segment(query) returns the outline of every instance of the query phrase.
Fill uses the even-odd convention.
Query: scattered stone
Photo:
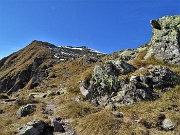
[[[79,96],[75,96],[77,97],[73,98],[74,101],[79,102],[84,100]]]
[[[4,112],[5,111],[0,109],[0,114],[3,114]]]
[[[113,115],[114,113],[115,117],[119,118],[123,118],[123,113],[119,112],[114,112]]]
[[[162,123],[161,127],[165,130],[173,130],[175,127],[174,123],[169,119],[168,120],[167,118],[163,120]]]
[[[31,93],[30,92],[29,97],[32,96],[35,98],[45,98],[47,95],[47,93],[41,93],[37,92],[39,93]]]
[[[83,87],[85,86],[81,86],[80,89],[80,90],[83,96],[84,94],[85,98],[88,94],[90,92],[88,90]]]
[[[160,129],[168,131],[166,130],[173,130],[175,128],[175,124],[168,118],[166,118],[165,114],[160,113],[158,117],[158,125],[160,128]]]
[[[178,106],[176,105],[170,105],[168,108],[168,110],[177,111],[179,111]]]
[[[24,117],[34,112],[36,108],[37,107],[33,104],[27,104],[27,105],[20,107],[17,112],[17,116],[20,117]]]
[[[47,96],[52,96],[56,95],[56,91],[48,90],[47,92]]]

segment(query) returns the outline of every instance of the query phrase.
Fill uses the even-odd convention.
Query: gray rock
[[[20,117],[24,117],[34,112],[36,108],[37,107],[33,104],[27,104],[27,105],[20,107],[17,112],[17,116]]]
[[[117,92],[120,87],[120,82],[117,77],[116,74],[118,74],[118,72],[115,73],[115,70],[110,70],[113,68],[107,68],[110,67],[106,62],[105,67],[95,66],[94,71],[91,77],[92,78],[84,79],[82,82],[80,86],[80,90],[82,94],[87,98],[85,99],[92,100],[98,97],[99,98],[101,98],[107,95],[111,95],[112,93]]]
[[[161,127],[165,130],[173,130],[175,127],[174,123],[169,119],[167,118],[163,120],[162,123]]]
[[[119,102],[123,100],[123,96],[119,95],[113,97],[110,99],[114,102]]]
[[[146,85],[140,82],[136,83],[131,82],[128,84],[124,85],[124,88],[123,86],[122,91],[126,92],[125,93],[123,100],[122,99],[123,104],[132,104],[138,101],[147,100],[153,100],[159,97],[158,96],[152,89],[151,89]]]
[[[115,117],[119,118],[123,118],[123,113],[119,112],[114,112],[113,115],[114,113]]]
[[[134,66],[127,63],[123,61],[108,61],[102,66],[98,66],[100,65],[95,66],[94,69],[92,76],[83,80],[80,86],[80,90],[83,95],[89,100],[94,100],[92,99],[98,98],[98,100],[101,100],[101,98],[107,96],[105,95],[109,95],[111,97],[115,96],[119,89],[121,88],[124,83],[124,81],[118,79],[118,76],[121,74],[126,74],[130,72],[132,72],[136,69]],[[99,104],[101,104],[100,102]],[[103,104],[104,106],[104,103]]]
[[[84,94],[85,98],[89,93],[89,91],[88,90],[83,87],[85,86],[81,86],[80,89],[80,90],[83,96]]]
[[[64,133],[65,131],[64,126],[63,128],[64,123],[62,122],[60,118],[53,118],[55,119],[51,119],[51,126],[55,127],[54,128],[54,132],[59,132]]]
[[[98,99],[98,103],[102,106],[105,106],[109,103],[110,99],[108,95],[105,96]]]
[[[47,96],[55,96],[56,95],[56,91],[48,90],[47,92]]]
[[[148,52],[145,57],[146,58],[153,56],[156,58],[172,64],[180,64],[180,25],[180,16],[166,16],[156,20],[152,20],[151,23],[153,30],[153,36],[150,43],[149,42],[149,47]]]
[[[119,73],[120,74],[127,74],[131,72],[134,72],[136,69],[134,66],[124,61],[112,61],[112,62],[115,66],[117,70]]]
[[[120,53],[119,58],[119,60],[122,60],[127,61],[132,60],[136,57],[137,53],[137,51],[136,50],[126,49],[128,50],[124,50],[124,51]]]
[[[168,87],[173,87],[177,84],[179,83],[179,77],[172,71],[166,67],[160,66],[156,66],[150,70],[149,69],[150,76],[148,77],[152,78],[153,88],[161,89],[170,88]]]
[[[23,126],[18,129],[18,134],[21,135],[42,135],[43,131],[44,133],[45,123],[43,121],[39,120],[34,120],[27,123],[27,124]]]
[[[150,70],[148,75],[132,76],[131,76],[129,80],[120,80],[118,77],[119,75],[124,74],[135,71],[135,67],[123,61],[110,61],[106,63],[105,62],[104,66],[95,66],[94,71],[91,77],[83,81],[83,82],[80,87],[80,89],[81,93],[85,96],[87,100],[94,101],[92,102],[96,105],[107,106],[106,108],[113,108],[111,102],[115,105],[121,106],[120,103],[123,104],[132,104],[138,101],[147,100],[153,100],[159,97],[159,95],[154,92],[153,89],[153,85],[157,84],[152,80],[155,78],[160,77],[158,81],[157,82],[162,81],[161,79],[165,78],[155,74],[156,69],[154,69]],[[164,72],[166,73],[161,75],[165,77],[167,73],[169,78],[174,78],[171,76],[172,72],[165,68],[157,67],[159,74],[160,74]]]
[[[109,103],[105,106],[106,111],[107,110],[111,110],[112,111],[116,109],[116,106],[111,102]]]

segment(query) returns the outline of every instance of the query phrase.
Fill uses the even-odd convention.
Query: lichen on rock
[[[180,16],[166,16],[157,20],[153,20],[151,21],[151,25],[153,29],[153,35],[150,43],[149,44],[149,48],[145,58],[147,58],[151,56],[153,56],[156,58],[172,64],[180,64]]]

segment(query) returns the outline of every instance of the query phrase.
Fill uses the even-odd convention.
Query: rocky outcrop
[[[27,105],[20,107],[17,112],[17,116],[20,117],[24,117],[34,112],[36,108],[37,107],[33,104],[27,104]]]
[[[124,83],[122,80],[122,82],[118,79],[118,75],[122,74],[126,74],[130,72],[132,72],[136,69],[134,66],[127,63],[123,61],[109,61],[104,64],[104,66],[95,66],[94,71],[92,75],[92,78],[90,78],[83,80],[82,85],[81,83],[80,89],[83,95],[86,96],[87,99],[93,99],[97,97],[105,96],[106,95],[110,95],[114,92],[116,92],[120,89],[122,84],[120,83]]]
[[[149,42],[150,47],[149,47],[147,55],[144,57],[147,58],[153,56],[156,58],[172,64],[180,64],[180,16],[166,16],[157,20],[153,20],[151,21],[151,25],[153,29],[153,36],[150,43]]]
[[[177,75],[172,71],[166,67],[160,66],[156,66],[149,69],[147,73],[139,75],[132,75],[130,78],[122,79],[121,80],[119,76],[130,73],[131,72],[135,70],[135,67],[123,61],[112,61],[104,64],[104,66],[95,66],[94,69],[92,76],[83,80],[80,86],[80,90],[82,94],[86,97],[86,99],[91,101],[95,106],[99,105],[103,106],[107,106],[105,108],[109,110],[113,110],[116,106],[120,106],[126,104],[132,104],[139,101],[148,100],[154,100],[160,97],[158,94],[154,92],[154,89],[158,89],[165,90],[169,89],[173,87],[179,83],[179,76]]]

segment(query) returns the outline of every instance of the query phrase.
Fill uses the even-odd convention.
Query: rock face
[[[180,64],[180,16],[166,16],[157,20],[153,20],[151,21],[151,25],[153,29],[153,36],[150,43],[150,46],[147,53],[146,58],[153,56],[158,59],[165,61],[172,64]]]
[[[43,121],[39,120],[34,120],[27,123],[27,124],[19,128],[18,131],[19,135],[42,135],[43,131],[44,133],[45,123]]]
[[[27,104],[27,105],[20,107],[17,112],[17,116],[20,117],[24,117],[34,112],[36,108],[37,107],[33,104]]]
[[[128,80],[122,80],[117,77],[123,75],[130,73],[136,69],[134,66],[127,63],[123,61],[112,61],[104,64],[104,66],[95,66],[94,71],[91,78],[86,79],[82,81],[80,88],[81,92],[86,98],[86,99],[91,101],[93,104],[97,106],[97,105],[106,106],[107,109],[113,110],[115,107],[114,103],[127,104],[132,104],[135,102],[143,100],[153,100],[157,98],[159,96],[155,93],[154,93],[152,88],[151,87],[149,82],[147,82],[147,78],[146,77],[146,82],[142,76],[140,80],[140,76],[136,77],[136,76],[132,77]]]

